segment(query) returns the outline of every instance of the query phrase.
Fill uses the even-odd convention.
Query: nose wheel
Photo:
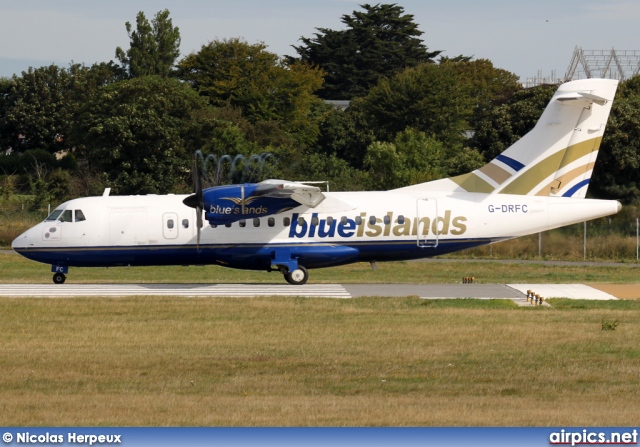
[[[55,273],[53,276],[53,282],[56,284],[62,284],[65,282],[66,278],[66,276],[62,273]]]
[[[304,267],[299,265],[297,269],[291,271],[284,274],[285,279],[289,284],[296,285],[302,285],[306,283],[309,277],[307,269]]]

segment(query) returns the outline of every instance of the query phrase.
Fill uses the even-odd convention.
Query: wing
[[[295,201],[301,204],[314,208],[324,200],[325,196],[318,187],[307,185],[303,183],[272,179],[259,182],[256,189],[251,196],[256,196],[274,198],[287,198]]]

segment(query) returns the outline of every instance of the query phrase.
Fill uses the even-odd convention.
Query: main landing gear
[[[292,285],[302,285],[307,282],[309,275],[306,268],[298,264],[298,258],[292,257],[290,248],[284,247],[279,247],[274,250],[270,268],[267,271],[278,271],[283,274],[286,281]]]
[[[305,267],[298,265],[298,267],[292,271],[288,271],[284,273],[284,277],[287,282],[292,285],[302,285],[306,283],[308,279],[309,275],[307,270]]]

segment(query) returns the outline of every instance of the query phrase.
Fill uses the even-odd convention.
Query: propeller
[[[183,200],[183,203],[187,206],[196,209],[197,240],[197,249],[199,252],[199,245],[201,229],[203,225],[204,202],[201,176],[197,161],[197,156],[194,156],[194,159],[192,171],[192,176],[194,193]]]

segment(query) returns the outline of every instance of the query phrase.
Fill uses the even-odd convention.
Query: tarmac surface
[[[62,285],[48,284],[0,284],[0,297],[33,297],[56,298],[91,297],[161,296],[206,297],[238,297],[283,296],[317,298],[336,298],[345,299],[370,296],[398,297],[415,296],[426,299],[455,299],[459,298],[486,299],[510,299],[520,305],[528,305],[526,294],[529,289],[545,298],[563,298],[608,300],[621,298],[631,299],[640,297],[640,285],[602,285],[594,287],[581,284],[343,284],[310,284],[299,286],[272,284],[79,284],[67,283]]]

